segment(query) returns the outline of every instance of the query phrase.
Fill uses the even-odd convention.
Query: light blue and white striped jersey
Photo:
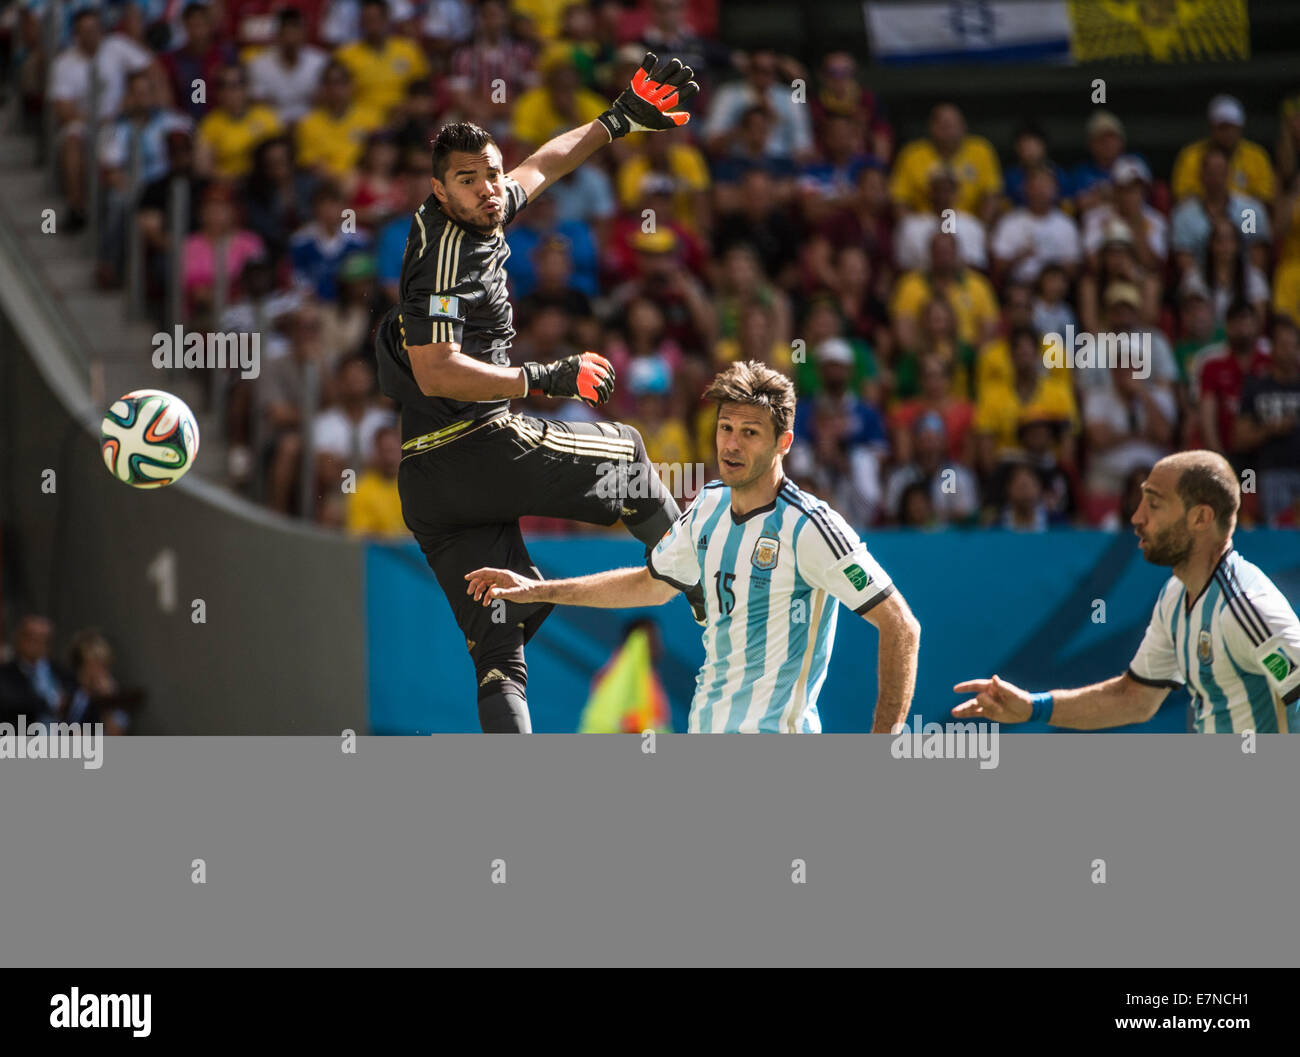
[[[720,481],[710,482],[647,557],[650,574],[683,590],[702,582],[707,602],[706,660],[697,677],[688,726],[689,732],[821,732],[816,702],[827,672],[835,632],[838,600],[862,615],[893,592],[894,585],[850,526],[830,507],[784,480],[773,503],[737,517],[731,509],[731,490]]]
[[[1189,600],[1184,583],[1172,576],[1162,590],[1141,645],[1128,670],[1129,676],[1144,684],[1174,688],[1187,686],[1195,711],[1195,727],[1198,732],[1300,732],[1300,621],[1285,597],[1259,569],[1230,549],[1218,563],[1207,585],[1196,599]]]

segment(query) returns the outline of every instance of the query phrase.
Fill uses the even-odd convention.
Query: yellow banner
[[[1248,59],[1250,52],[1247,0],[1068,0],[1072,28],[1071,51],[1075,61],[1115,60],[1177,62]]]

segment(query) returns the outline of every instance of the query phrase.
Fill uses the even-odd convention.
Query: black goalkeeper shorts
[[[483,605],[467,595],[465,575],[480,567],[504,568],[538,579],[541,575],[531,561],[517,522],[524,515],[563,518],[607,526],[641,511],[626,507],[628,490],[619,481],[632,464],[647,462],[640,436],[632,427],[612,422],[564,422],[506,413],[500,417],[453,432],[451,439],[430,435],[430,439],[408,441],[397,479],[404,517],[444,591],[476,665],[487,648],[530,639],[553,608],[550,603]]]

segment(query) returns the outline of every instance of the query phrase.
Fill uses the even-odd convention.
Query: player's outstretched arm
[[[690,114],[675,108],[685,104],[698,92],[693,70],[675,58],[660,62],[654,53],[647,52],[631,83],[596,120],[568,131],[548,141],[507,175],[523,187],[530,200],[583,163],[596,151],[632,131],[664,131],[687,124]]]
[[[605,608],[632,608],[664,604],[678,593],[676,588],[651,576],[645,567],[608,571],[575,578],[556,580],[535,580],[510,570],[481,568],[466,575],[468,595],[487,606],[498,599],[523,603],[548,603]]]
[[[914,694],[917,669],[921,627],[900,593],[895,591],[863,615],[879,630],[878,661],[878,694],[872,728],[872,733],[889,733],[906,719]]]
[[[1126,674],[1079,689],[1057,690],[1041,695],[1034,695],[998,677],[970,680],[956,684],[954,692],[976,694],[952,710],[957,718],[982,717],[1001,723],[1019,723],[1038,717],[1056,726],[1086,730],[1146,722],[1155,715],[1168,692],[1167,687],[1142,684]]]

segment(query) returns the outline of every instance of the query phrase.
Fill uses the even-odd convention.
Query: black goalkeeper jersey
[[[487,363],[510,366],[509,350],[515,334],[512,307],[508,300],[505,264],[510,254],[502,229],[527,205],[527,194],[519,183],[505,176],[502,226],[493,234],[483,234],[462,226],[445,215],[432,193],[413,216],[406,243],[400,277],[399,304],[389,312],[380,326],[377,343],[378,374],[382,391],[400,404],[403,441],[461,422],[490,418],[507,408],[510,401],[466,402],[423,395],[414,377],[407,348],[443,342],[459,342],[461,353]]]

